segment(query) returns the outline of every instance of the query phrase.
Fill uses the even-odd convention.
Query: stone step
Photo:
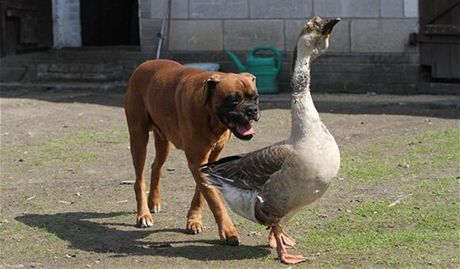
[[[127,87],[127,83],[125,81],[115,82],[90,82],[72,81],[58,82],[52,81],[54,82],[35,82],[31,83],[25,82],[0,82],[0,87],[4,92],[7,91],[34,90],[39,91],[52,90],[75,91],[86,92],[84,91],[95,92],[106,92],[123,93]]]
[[[126,76],[121,65],[117,64],[101,64],[79,63],[53,63],[49,64],[37,64],[37,79],[40,81],[111,81],[124,80]]]
[[[68,81],[93,82],[116,81],[126,81],[134,69],[141,63],[150,57],[138,51],[129,50],[105,49],[64,49],[62,50],[53,50],[8,56],[1,58],[0,78],[0,82],[35,82]]]

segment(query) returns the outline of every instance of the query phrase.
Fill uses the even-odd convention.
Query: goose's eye
[[[315,29],[314,28],[312,25],[308,24],[307,24],[305,28],[307,32],[311,32]]]

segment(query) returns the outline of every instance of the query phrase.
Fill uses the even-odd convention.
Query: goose
[[[292,122],[291,133],[287,139],[261,149],[245,154],[226,157],[214,162],[202,165],[200,169],[207,180],[206,187],[214,187],[219,189],[227,204],[234,212],[254,222],[267,226],[270,230],[268,238],[270,246],[276,249],[279,260],[286,264],[294,264],[308,260],[305,256],[288,254],[287,249],[294,248],[296,242],[281,226],[300,209],[321,197],[338,173],[340,164],[340,153],[334,138],[322,122],[314,105],[310,91],[310,66],[313,60],[327,50],[331,31],[340,18],[328,20],[315,16],[306,22],[298,38],[294,52],[292,76],[291,117]]]

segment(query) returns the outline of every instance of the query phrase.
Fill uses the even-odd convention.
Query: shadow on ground
[[[314,98],[315,104],[320,113],[355,114],[379,114],[398,115],[421,116],[430,117],[449,118],[460,119],[460,97],[454,96],[436,97],[434,101],[425,98],[421,100],[417,100],[417,94],[412,97],[404,96],[396,97],[389,100],[380,100],[378,95],[370,100],[361,97],[364,95],[342,95],[324,95],[328,98]],[[0,91],[0,98],[21,98],[63,103],[85,103],[119,107],[123,107],[123,92],[98,92],[82,90],[62,90],[51,88],[49,89],[27,89],[5,90]],[[284,109],[290,109],[290,104],[289,97],[285,95],[284,98],[275,98],[270,100],[265,99],[262,95],[260,106],[262,110],[275,108]]]
[[[15,219],[31,227],[44,230],[68,242],[71,248],[90,252],[105,253],[111,253],[113,257],[123,257],[129,255],[142,255],[170,257],[180,257],[192,260],[237,260],[258,258],[268,256],[271,252],[267,246],[249,246],[241,245],[237,247],[226,245],[219,240],[199,240],[190,235],[191,240],[157,240],[142,240],[152,234],[175,233],[181,236],[175,236],[183,239],[185,231],[180,229],[161,229],[157,230],[147,229],[126,229],[127,224],[114,222],[109,219],[128,214],[132,214],[132,212],[101,213],[93,212],[69,212],[48,215],[26,214]]]

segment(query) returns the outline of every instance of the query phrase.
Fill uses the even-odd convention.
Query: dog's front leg
[[[186,228],[189,233],[194,234],[200,233],[203,230],[202,217],[203,208],[205,203],[205,199],[198,185],[195,186],[195,191],[187,216],[187,221]]]
[[[187,223],[186,228],[189,233],[194,234],[200,233],[203,230],[202,217],[203,208],[206,201],[201,191],[200,185],[196,185],[194,194],[189,211],[187,215]],[[223,149],[228,139],[224,139],[216,144],[214,148],[210,153],[207,162],[213,162],[217,160],[219,155]]]
[[[207,202],[214,216],[215,220],[218,225],[220,239],[225,241],[230,245],[239,245],[239,236],[228,214],[219,192],[213,188],[206,188],[204,185],[206,182],[199,170],[200,166],[208,161],[210,155],[210,151],[203,153],[195,152],[191,151],[186,153],[189,167],[197,185],[195,194],[199,196],[196,191],[199,189],[201,193]],[[195,210],[195,215],[189,213],[192,211],[193,207],[189,210],[188,221],[198,217],[201,221],[202,210]],[[201,198],[199,197],[197,203],[202,203]],[[201,156],[201,159],[196,157]],[[203,207],[202,204],[198,206]],[[199,207],[194,208],[198,209]]]

